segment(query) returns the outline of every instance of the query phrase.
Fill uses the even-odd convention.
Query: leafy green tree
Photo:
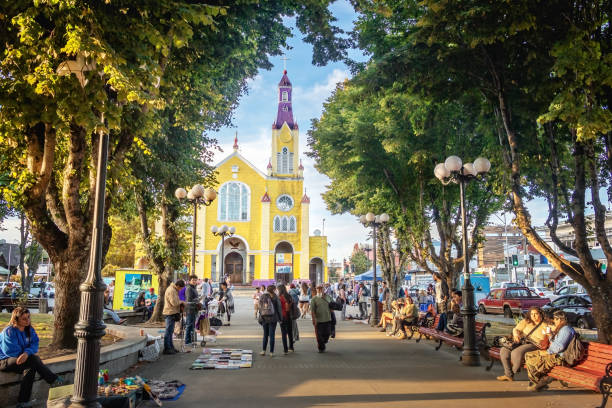
[[[609,264],[612,259],[612,249],[605,233],[605,208],[599,196],[601,187],[610,186],[610,148],[611,116],[608,108],[610,100],[610,47],[612,35],[609,23],[610,9],[606,2],[530,1],[513,2],[510,8],[502,2],[447,3],[442,1],[428,0],[419,3],[410,45],[386,60],[400,65],[408,72],[406,76],[411,88],[418,89],[435,98],[454,98],[466,92],[480,92],[495,115],[500,157],[507,175],[505,186],[517,225],[533,246],[557,268],[583,285],[591,297],[600,342],[612,343],[612,278],[591,255],[587,237],[591,228],[586,218],[588,194],[595,213],[593,230]],[[577,257],[580,262],[572,262],[558,253],[535,230],[525,203],[534,196],[546,199],[549,209],[548,226],[551,239],[561,250]],[[563,218],[573,226],[575,239],[570,247],[560,241],[555,230]]]
[[[222,1],[215,5],[192,2],[163,0],[134,6],[115,2],[51,1],[34,2],[19,0],[0,7],[0,38],[2,57],[0,64],[0,153],[0,173],[7,173],[9,180],[2,188],[2,194],[11,206],[23,209],[32,226],[32,233],[49,254],[56,272],[56,298],[52,348],[73,348],[76,344],[73,329],[79,310],[79,285],[86,273],[91,236],[98,142],[101,132],[108,132],[110,139],[106,209],[110,208],[121,183],[129,174],[128,154],[134,145],[146,152],[146,136],[161,128],[157,113],[169,106],[181,114],[184,93],[159,95],[168,80],[178,89],[178,80],[183,80],[183,89],[190,85],[192,76],[197,76],[203,84],[221,79],[244,61],[254,61],[257,67],[269,67],[268,55],[278,55],[290,30],[282,24],[281,16],[297,16],[297,24],[316,51],[313,57],[319,63],[343,57],[344,40],[334,38],[338,32],[327,9],[328,1],[246,1],[239,3]],[[234,93],[208,93],[200,86],[197,100],[210,98],[214,102],[209,111],[201,109],[200,114],[214,120],[219,106],[233,107],[244,88],[239,81],[227,81],[234,86]],[[208,61],[209,71],[190,71],[190,57]],[[176,61],[183,63],[183,78],[171,77],[167,73]],[[208,47],[205,40],[190,48],[193,37],[217,39],[215,47]],[[104,249],[110,243],[110,229],[106,223]],[[242,54],[230,45],[240,43]],[[195,129],[185,118],[186,128]],[[130,35],[125,35],[126,26],[130,28]],[[235,51],[240,58],[230,58]]]
[[[463,259],[458,187],[443,187],[433,174],[434,165],[452,153],[467,158],[474,154],[487,154],[487,142],[480,129],[483,125],[479,109],[456,103],[437,103],[409,92],[400,85],[387,87],[376,85],[376,77],[393,75],[381,71],[377,64],[371,63],[368,68],[340,86],[327,102],[321,119],[313,121],[312,129],[309,133],[309,142],[317,169],[330,177],[331,185],[324,195],[328,208],[334,213],[349,212],[358,215],[371,211],[379,213],[386,212],[391,216],[390,230],[379,229],[379,250],[386,279],[392,282],[401,282],[401,271],[409,258],[428,271],[438,270],[451,287],[456,287],[458,276],[463,267]],[[481,239],[481,230],[488,216],[500,207],[500,197],[492,192],[490,183],[474,183],[467,188],[469,236],[468,258],[473,256]],[[435,227],[441,249],[436,249],[431,225]],[[400,268],[396,267],[395,252],[400,254]],[[391,235],[396,239],[395,249],[391,243]]]
[[[353,252],[350,258],[351,265],[354,265],[354,274],[361,274],[369,270],[372,265],[372,261],[369,260],[367,256],[363,250]]]

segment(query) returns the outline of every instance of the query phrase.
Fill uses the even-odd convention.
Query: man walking
[[[164,306],[162,314],[164,315],[165,319],[164,349],[163,354],[175,354],[179,351],[175,349],[172,341],[175,323],[176,321],[180,321],[180,306],[181,302],[178,295],[179,290],[185,287],[185,284],[183,280],[179,280],[175,283],[171,283],[169,287],[166,290],[164,297]]]
[[[212,288],[208,278],[204,278],[204,280],[202,284],[202,296],[203,302],[208,298],[212,296]]]
[[[316,288],[317,294],[312,299],[310,304],[312,320],[315,331],[317,342],[318,350],[321,354],[324,352],[331,333],[331,312],[329,306],[329,304],[332,300],[330,296],[325,294],[323,286],[319,284]]]
[[[368,314],[367,311],[367,306],[369,299],[369,295],[370,295],[368,290],[365,286],[363,282],[360,282],[359,284],[358,303],[360,315],[360,320],[366,319]]]
[[[196,289],[198,278],[194,275],[189,276],[189,281],[185,291],[186,303],[185,310],[186,316],[185,345],[191,344],[193,340],[194,334],[195,323],[197,312],[197,304],[199,303],[198,294]]]

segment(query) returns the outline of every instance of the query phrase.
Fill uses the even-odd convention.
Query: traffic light
[[[515,254],[513,255],[512,256],[512,265],[514,266],[518,266],[519,264],[518,257],[519,256]]]

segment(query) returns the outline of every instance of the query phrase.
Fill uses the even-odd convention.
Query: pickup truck
[[[526,287],[510,287],[491,290],[487,297],[478,301],[478,312],[484,314],[488,313],[497,314],[503,314],[505,317],[512,318],[514,314],[520,314],[525,312],[532,306],[541,307],[549,303],[550,299],[544,297],[540,297],[531,291]]]

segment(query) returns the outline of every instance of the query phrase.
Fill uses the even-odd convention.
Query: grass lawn
[[[77,350],[68,349],[56,350],[52,351],[47,348],[51,342],[52,338],[53,324],[53,314],[44,314],[32,313],[31,318],[32,324],[39,338],[39,351],[38,355],[43,359],[46,359],[63,355],[75,353]],[[107,334],[101,339],[101,345],[104,346],[114,343],[121,340],[120,338]],[[0,313],[0,330],[7,326],[10,320],[11,314],[9,313]]]

